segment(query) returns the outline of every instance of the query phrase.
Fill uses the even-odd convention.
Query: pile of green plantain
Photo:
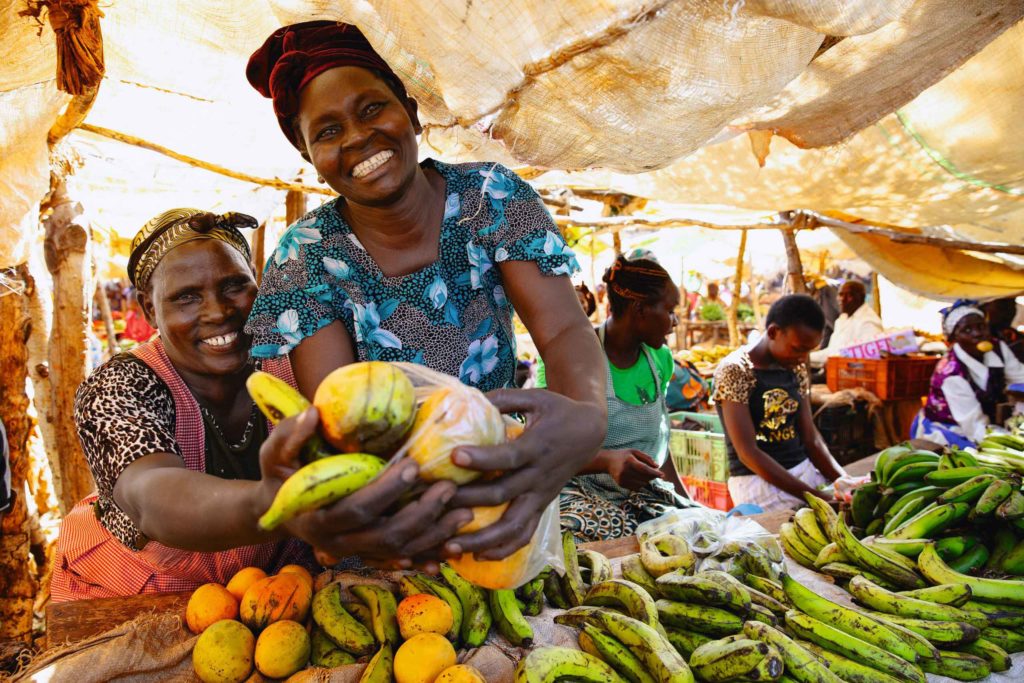
[[[822,634],[831,632],[819,629],[813,639],[804,622],[785,617],[790,631],[821,646],[879,669],[879,662],[886,662],[880,670],[890,678],[857,678],[864,681],[903,680],[892,654],[922,672],[939,674],[960,680],[977,680],[1010,668],[1010,654],[1024,650],[1024,581],[963,573],[948,564],[939,553],[940,540],[925,538],[906,539],[871,537],[858,538],[846,519],[821,499],[807,495],[808,504],[780,529],[780,537],[789,558],[809,568],[833,576],[849,593],[856,608],[834,605],[826,611],[816,613],[800,600],[792,579],[783,576],[783,586],[796,607],[813,618],[826,623],[825,615],[839,616],[856,621],[862,638],[885,651],[886,656],[873,662],[879,654],[858,644],[859,658],[841,649],[830,648]],[[939,503],[936,509],[944,505],[964,506],[973,510],[983,493],[977,493],[971,504],[959,499],[964,481],[943,489],[959,502]],[[877,642],[863,636],[883,626],[887,642]],[[891,637],[904,641],[903,650]],[[807,593],[804,598],[824,599]],[[834,620],[830,625],[843,630]]]

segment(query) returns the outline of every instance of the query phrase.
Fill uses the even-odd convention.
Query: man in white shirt
[[[834,331],[826,348],[815,351],[810,354],[810,361],[812,368],[821,368],[830,356],[838,356],[841,349],[872,340],[882,336],[884,330],[881,320],[872,307],[865,304],[866,290],[864,284],[855,280],[849,280],[842,285],[838,294],[840,304],[841,314],[836,321]]]

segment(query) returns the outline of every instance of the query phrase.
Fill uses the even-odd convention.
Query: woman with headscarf
[[[268,438],[269,427],[245,390],[245,380],[257,367],[294,384],[287,358],[251,363],[249,336],[242,330],[257,292],[249,247],[239,228],[256,228],[255,219],[242,214],[216,215],[194,209],[173,209],[153,218],[134,238],[128,268],[145,316],[160,336],[102,364],[78,389],[74,416],[83,449],[98,490],[77,505],[62,522],[51,584],[53,601],[190,590],[206,582],[226,583],[241,567],[258,566],[269,572],[293,562],[312,566],[308,545],[287,536],[297,536],[333,554],[371,549],[395,527],[361,528],[359,509],[369,503],[361,491],[323,511],[303,515],[276,533],[259,532],[256,520],[266,510],[283,480],[297,467],[298,450],[317,425],[315,409],[279,424]],[[450,486],[430,489],[413,509],[388,521],[406,531],[405,540],[425,534],[424,542],[436,544],[451,534],[464,519],[440,520],[441,497],[454,489]],[[382,476],[375,491],[405,491],[411,486],[398,467]],[[386,548],[368,556],[388,558]]]
[[[961,300],[943,311],[943,330],[952,348],[934,369],[926,403],[912,425],[911,436],[943,444],[965,447],[975,445],[983,440],[987,431],[995,426],[997,404],[1006,401],[1006,386],[1024,381],[1024,367],[1004,341],[992,338],[984,313],[974,302]]]
[[[605,415],[600,349],[580,308],[569,277],[579,266],[537,194],[514,173],[495,163],[448,164],[432,160],[419,161],[417,105],[395,73],[354,26],[318,20],[278,29],[252,56],[246,69],[249,82],[271,100],[283,133],[340,196],[308,214],[283,234],[263,276],[260,293],[246,329],[254,335],[253,356],[267,358],[289,355],[301,390],[311,396],[322,378],[337,367],[362,359],[417,362],[487,392],[499,410],[527,415],[525,434],[504,446],[462,449],[452,456],[457,465],[506,473],[500,478],[459,488],[452,506],[510,504],[501,521],[446,545],[445,552],[482,551],[485,560],[505,556],[528,541],[543,511],[569,477],[594,455],[603,436]],[[552,392],[512,389],[517,356],[512,311],[518,313],[547,363]]]
[[[666,399],[674,364],[665,339],[675,326],[675,310],[679,302],[679,290],[650,252],[641,251],[625,256],[620,255],[604,275],[612,314],[595,332],[604,350],[608,373],[605,388],[608,417],[607,433],[600,451],[560,493],[561,524],[583,542],[611,539],[631,535],[639,524],[675,508],[691,505],[665,480],[676,473],[667,457],[670,426]]]

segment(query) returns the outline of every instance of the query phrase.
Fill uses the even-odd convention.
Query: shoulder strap
[[[174,368],[165,350],[161,339],[157,337],[151,341],[137,346],[129,352],[150,367],[170,389],[175,406],[175,435],[187,467],[196,471],[205,471],[205,431],[199,405],[183,380]]]

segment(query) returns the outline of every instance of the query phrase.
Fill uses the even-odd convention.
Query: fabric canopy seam
[[[907,132],[920,146],[933,161],[946,171],[958,179],[978,187],[995,190],[1017,197],[1024,197],[1024,189],[1018,189],[991,183],[959,169],[950,160],[946,158],[937,150],[931,147],[915,129],[904,112],[898,109],[895,113],[900,123]]]

